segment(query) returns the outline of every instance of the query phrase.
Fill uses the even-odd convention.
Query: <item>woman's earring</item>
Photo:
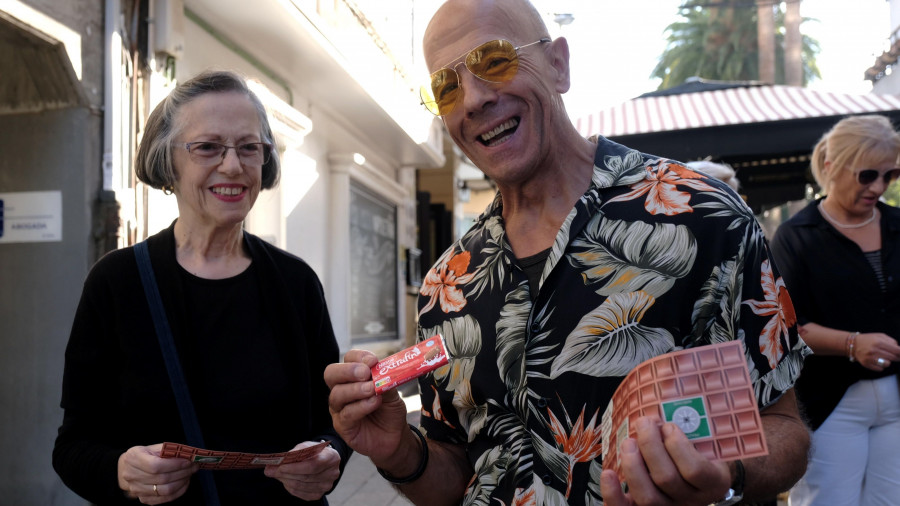
[[[166,195],[170,195],[174,193],[174,186],[172,185],[164,185],[162,188],[163,193]]]

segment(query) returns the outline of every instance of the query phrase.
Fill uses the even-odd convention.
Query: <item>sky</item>
[[[620,103],[657,88],[660,80],[649,77],[666,45],[665,28],[678,18],[678,7],[687,0],[531,0],[551,20],[554,13],[573,13],[574,21],[567,25],[548,24],[553,36],[565,36],[569,43],[572,81],[570,90],[564,97],[572,120]],[[817,61],[822,76],[821,80],[810,84],[809,88],[823,91],[864,94],[871,91],[871,83],[863,79],[863,73],[881,53],[892,29],[888,2],[884,0],[801,0],[801,16],[816,19],[802,24],[800,30],[819,41],[821,48]]]

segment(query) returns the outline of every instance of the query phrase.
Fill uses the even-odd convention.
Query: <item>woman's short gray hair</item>
[[[261,128],[261,141],[273,144],[269,160],[262,166],[261,189],[268,189],[276,186],[280,173],[280,162],[277,148],[264,106],[260,100],[249,88],[244,78],[232,71],[210,70],[201,73],[179,85],[164,99],[155,108],[148,118],[141,142],[135,160],[135,174],[140,181],[156,189],[173,186],[177,179],[174,163],[175,138],[181,133],[182,125],[176,125],[176,118],[182,107],[205,93],[237,92],[246,95],[257,109]]]

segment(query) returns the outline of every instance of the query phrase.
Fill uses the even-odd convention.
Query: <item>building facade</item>
[[[148,113],[176,83],[208,68],[232,69],[246,76],[269,110],[283,162],[282,184],[261,194],[245,225],[247,230],[305,259],[321,278],[342,352],[358,346],[384,354],[414,339],[416,286],[427,265],[419,265],[421,238],[434,236],[419,221],[422,205],[456,197],[433,196],[443,183],[421,192],[419,174],[453,165],[454,149],[445,142],[442,123],[420,107],[417,84],[425,70],[420,55],[421,33],[440,0],[256,0],[102,0],[0,0],[0,346],[0,455],[0,497],[12,504],[84,504],[58,480],[50,465],[51,448],[62,414],[59,404],[65,346],[84,278],[93,263],[109,250],[131,245],[169,225],[177,214],[174,198],[135,182],[131,163]],[[433,250],[443,249],[446,241],[429,242]]]

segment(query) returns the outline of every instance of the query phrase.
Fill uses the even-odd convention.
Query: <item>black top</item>
[[[822,200],[811,203],[779,227],[771,243],[772,252],[791,295],[799,324],[813,322],[827,327],[854,332],[881,332],[900,340],[900,210],[879,202],[882,241],[881,256],[885,286],[883,291],[875,272],[858,245],[840,233],[822,217],[817,207]],[[840,400],[848,387],[860,379],[871,379],[899,373],[900,364],[895,363],[883,372],[876,372],[849,361],[847,357],[811,355],[807,358],[801,375],[796,385],[796,391],[814,429],[821,425]]]
[[[223,280],[205,280],[186,274],[176,261],[173,226],[148,239],[151,261],[206,444],[210,449],[265,453],[287,451],[302,441],[328,439],[342,456],[342,469],[351,452],[333,430],[327,404],[328,389],[323,378],[325,365],[338,361],[338,350],[318,278],[306,263],[246,232],[243,240],[252,260],[251,267],[238,276]],[[131,446],[184,441],[183,431],[131,247],[107,253],[92,269],[87,278],[66,351],[62,403],[65,413],[53,453],[53,466],[70,489],[96,504],[129,504],[117,483],[117,458]],[[214,471],[221,504],[309,504],[285,492],[282,482],[264,476],[262,469]],[[202,493],[195,479],[184,496],[170,505],[202,504]]]

